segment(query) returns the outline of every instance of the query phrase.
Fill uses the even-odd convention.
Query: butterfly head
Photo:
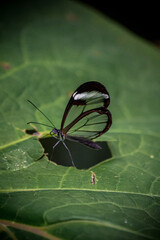
[[[52,132],[53,135],[59,136],[59,130],[55,128],[53,128],[51,132]]]
[[[51,135],[56,138],[62,141],[66,140],[65,139],[64,135],[62,134],[61,130],[59,130],[55,128],[53,128],[51,132]]]

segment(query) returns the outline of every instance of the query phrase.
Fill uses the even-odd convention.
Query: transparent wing
[[[88,82],[83,84],[78,88],[76,90],[72,95],[65,110],[62,120],[61,127],[61,131],[65,132],[68,130],[67,126],[74,122],[74,119],[79,119],[85,127],[86,127],[90,126],[86,123],[86,121],[91,121],[92,120],[92,122],[96,121],[96,117],[98,121],[98,122],[105,121],[99,119],[103,117],[98,116],[99,114],[88,112],[94,109],[98,109],[102,108],[107,109],[108,106],[110,102],[110,97],[108,92],[104,86],[100,83],[91,81],[93,82]],[[87,112],[90,116],[91,119],[89,120],[88,119],[86,114],[84,119],[82,121],[82,116],[84,116],[83,114]],[[80,133],[80,129],[78,125],[81,123],[76,123],[76,126]],[[97,123],[97,127],[99,130],[100,126],[100,123]],[[76,130],[72,132],[73,134]],[[102,124],[105,125],[105,123]]]
[[[86,138],[91,140],[98,137],[107,131],[108,131],[112,123],[112,117],[110,111],[104,108],[100,108],[98,109],[94,109],[86,111],[81,114],[76,118],[67,126],[62,131],[64,135],[69,136],[67,135],[74,137],[80,137]]]

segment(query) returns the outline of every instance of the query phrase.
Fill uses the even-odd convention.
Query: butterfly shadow
[[[88,169],[93,166],[94,166],[99,163],[112,157],[112,155],[107,143],[105,142],[97,142],[99,146],[103,149],[97,150],[95,150],[78,143],[66,140],[65,141],[65,142],[70,151],[71,152],[74,163],[78,170],[79,169]],[[50,137],[48,138],[43,138],[39,139],[49,159],[49,160],[54,162],[58,165],[66,166],[67,167],[72,166],[72,162],[69,156],[67,151],[61,141],[53,151],[53,146],[57,143],[56,139]]]

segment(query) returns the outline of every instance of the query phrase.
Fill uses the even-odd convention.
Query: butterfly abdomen
[[[101,147],[97,144],[94,142],[88,139],[82,137],[78,137],[66,135],[66,138],[69,140],[81,143],[91,148],[96,149],[101,149]]]

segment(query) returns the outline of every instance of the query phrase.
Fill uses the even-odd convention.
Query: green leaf
[[[158,49],[96,12],[75,2],[65,1],[48,1],[27,1],[23,2],[15,1],[4,4],[0,11],[1,24],[0,53],[0,84],[1,88],[0,101],[0,145],[0,213],[1,239],[121,239],[159,239],[160,231],[160,182],[159,178],[160,162],[160,109],[159,105],[160,77],[160,54]],[[110,93],[111,101],[109,108],[113,116],[113,124],[109,132],[101,136],[98,140],[108,144],[112,156],[87,170],[81,170],[71,167],[60,166],[48,161],[47,156],[43,156],[44,150],[37,138],[26,134],[25,130],[33,129],[25,123],[32,121],[44,122],[46,121],[39,112],[27,103],[26,99],[30,99],[54,122],[55,126],[59,128],[64,109],[71,94],[82,82],[97,80],[105,85]],[[43,134],[49,131],[45,126],[37,126],[38,131]],[[82,151],[76,151],[76,161],[81,163]],[[64,161],[68,157],[64,148],[60,153]],[[95,176],[95,184],[91,183]],[[93,158],[88,153],[87,158]]]

